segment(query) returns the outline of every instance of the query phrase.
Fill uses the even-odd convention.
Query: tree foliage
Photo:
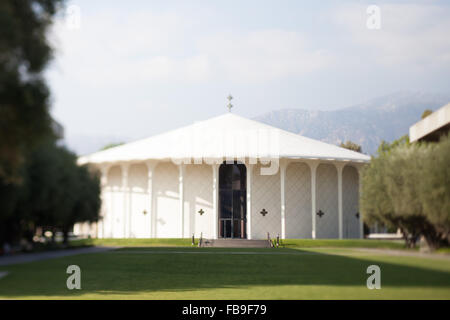
[[[436,228],[437,235],[447,236],[447,242],[450,229],[450,142],[450,136],[441,138],[439,143],[429,144],[430,151],[428,156],[423,159],[423,171],[427,173],[421,176],[421,180],[417,187],[420,201],[422,205],[423,210],[431,224]]]
[[[424,111],[421,116],[421,119],[423,119],[432,114],[433,112],[432,110],[428,109],[424,110]]]
[[[436,248],[442,245],[448,245],[450,232],[450,167],[450,137],[444,137],[439,143],[425,144],[409,144],[408,139],[404,137],[390,144],[383,142],[378,151],[378,155],[372,158],[370,165],[364,170],[361,203],[361,208],[364,218],[367,222],[380,222],[388,226],[401,229],[408,244],[413,247],[420,234],[424,236],[430,248]]]
[[[82,221],[97,221],[100,204],[100,188],[98,178],[85,167],[77,166],[75,155],[57,144],[62,134],[62,129],[51,117],[49,111],[49,91],[42,74],[53,54],[46,35],[53,18],[65,0],[2,0],[0,4],[0,244],[4,242],[15,243],[24,238],[31,240],[37,227],[63,231],[65,236],[75,222]]]
[[[52,129],[53,121],[49,113],[49,91],[41,73],[51,58],[52,51],[45,35],[62,0],[2,0],[0,4],[0,178],[8,182],[17,182],[26,152],[38,144],[41,139],[54,134]]]
[[[76,156],[63,147],[57,145],[55,141],[48,141],[34,150],[27,159],[22,171],[22,181],[21,185],[0,183],[0,242],[14,243],[24,238],[30,241],[37,227],[55,231],[62,231],[66,237],[75,222],[97,221],[101,203],[100,196],[100,181],[96,172],[90,172],[86,166],[77,166],[76,161]]]
[[[110,143],[104,146],[100,149],[100,151],[110,149],[124,144],[124,142],[119,142],[115,143]]]
[[[351,141],[346,141],[345,143],[341,143],[340,146],[340,147],[348,149],[354,151],[358,152],[362,152],[362,150],[361,146]]]

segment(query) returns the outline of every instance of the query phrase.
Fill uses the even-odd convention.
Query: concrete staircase
[[[202,239],[202,243],[201,243],[200,247],[210,247],[231,248],[269,248],[270,246],[268,240],[258,240],[238,239]]]

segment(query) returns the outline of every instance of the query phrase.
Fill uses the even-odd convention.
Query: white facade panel
[[[150,216],[150,200],[148,192],[148,173],[147,166],[143,164],[137,164],[130,167],[129,177],[130,199],[130,235],[131,238],[149,238],[150,236],[151,225]]]
[[[360,238],[359,221],[360,216],[359,213],[359,178],[357,169],[351,166],[345,166],[343,170],[343,238]]]
[[[110,169],[108,173],[106,199],[107,203],[105,227],[105,232],[107,237],[116,238],[124,238],[124,230],[123,223],[125,223],[123,215],[124,213],[124,195],[122,191],[122,171],[120,166],[115,166]]]
[[[113,238],[125,238],[126,236],[124,231],[126,222],[124,215],[124,193],[119,190],[111,192],[112,204],[111,208],[113,220],[112,225],[112,230]]]
[[[198,164],[185,165],[185,177],[184,184],[185,192],[184,201],[185,207],[184,211],[185,217],[185,236],[192,236],[193,233],[197,239],[201,235],[205,238],[213,238],[214,223],[217,223],[214,218],[213,209],[213,185],[212,168],[210,165]],[[199,213],[200,209],[203,213]]]
[[[251,224],[252,239],[267,239],[267,233],[269,232],[271,238],[275,238],[277,235],[281,235],[281,205],[280,182],[280,174],[279,169],[276,175],[261,175],[260,170],[261,166],[259,164],[254,166],[253,170],[251,192],[251,197],[252,201],[251,208]],[[260,213],[264,208],[268,213],[264,216]]]
[[[104,201],[103,205],[105,206],[104,213],[104,215],[102,219],[103,229],[103,234],[104,232],[103,238],[112,238],[113,236],[113,226],[112,205],[112,192],[108,190],[104,190]]]
[[[286,207],[286,238],[311,238],[312,223],[311,206],[311,171],[308,165],[304,163],[296,163],[298,162],[289,164],[286,170],[286,185],[285,189]]]
[[[160,238],[176,238],[181,237],[180,233],[181,227],[181,222],[179,189],[179,168],[171,162],[158,163],[154,170],[153,191],[153,212],[155,215],[155,237]]]
[[[321,211],[325,214],[320,217],[316,215],[316,238],[339,238],[338,213],[338,187],[337,170],[334,164],[322,164],[318,165],[317,172],[316,199],[317,203],[316,207],[317,211]]]

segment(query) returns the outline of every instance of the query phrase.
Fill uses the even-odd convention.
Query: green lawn
[[[9,271],[8,275],[0,280],[0,298],[51,299],[450,299],[450,258],[423,258],[388,255],[344,248],[322,248],[234,249],[175,247],[127,247],[105,253],[83,254],[51,260],[1,267],[0,271]],[[69,291],[66,287],[66,267],[72,263],[81,267],[81,290]],[[369,290],[366,286],[366,268],[373,263],[381,267],[381,290]]]
[[[282,246],[286,248],[313,248],[322,247],[345,248],[368,248],[391,249],[406,249],[404,240],[379,240],[357,239],[344,239],[340,240],[334,239],[287,239],[281,241]]]
[[[187,247],[185,246],[191,247],[192,240],[189,238],[180,239],[174,238],[148,239],[108,239],[86,239],[74,240],[70,242],[71,247],[88,246],[109,246],[132,247],[181,247],[179,246]],[[195,239],[197,244],[198,239]]]

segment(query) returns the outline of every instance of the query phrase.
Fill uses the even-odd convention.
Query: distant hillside
[[[64,143],[69,149],[73,151],[78,155],[84,155],[98,151],[108,145],[113,144],[120,143],[124,141],[133,141],[129,137],[125,137],[114,135],[85,135],[69,135],[64,138]]]
[[[450,94],[435,94],[415,92],[399,92],[370,100],[364,103],[331,111],[313,111],[302,109],[284,109],[270,112],[257,117],[254,119],[267,124],[308,137],[339,145],[343,141],[350,140],[361,145],[363,153],[372,154],[376,151],[381,141],[392,141],[408,133],[411,125],[420,120],[422,112],[426,109],[436,110],[450,101]]]

